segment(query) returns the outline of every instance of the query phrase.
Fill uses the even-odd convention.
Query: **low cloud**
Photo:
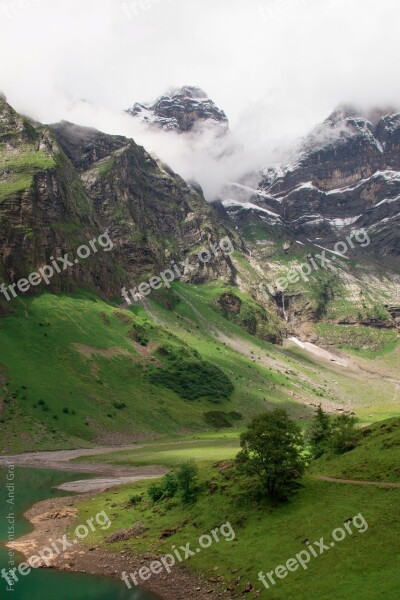
[[[397,0],[363,0],[299,0],[128,0],[0,0],[0,87],[16,109],[43,122],[53,122],[64,119],[133,137],[167,162],[183,176],[199,180],[210,200],[216,195],[223,180],[236,180],[248,170],[266,166],[278,160],[297,138],[305,135],[342,103],[370,106],[400,104],[400,80],[398,76],[398,25],[400,6]],[[188,84],[201,86],[230,119],[234,152],[229,154],[206,134],[199,140],[146,132],[122,111],[137,101],[153,100],[167,89]],[[128,2],[138,7],[129,18],[124,7]]]

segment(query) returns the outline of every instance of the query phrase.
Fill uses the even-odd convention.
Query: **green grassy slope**
[[[326,475],[334,477],[375,481],[381,481],[400,482],[400,418],[392,418],[363,428],[361,441],[355,449],[342,455],[324,455],[313,464],[312,473]]]
[[[190,542],[190,548],[196,549],[200,535],[210,533],[213,528],[229,521],[236,532],[236,541],[228,542],[223,539],[189,559],[186,565],[191,569],[204,571],[213,581],[222,576],[221,587],[230,589],[229,597],[241,597],[247,583],[253,584],[253,592],[260,591],[260,598],[279,600],[294,598],[301,600],[376,600],[380,598],[397,600],[400,581],[400,572],[398,568],[400,525],[398,518],[399,489],[386,490],[378,487],[337,484],[315,480],[311,473],[304,478],[304,486],[290,502],[277,508],[255,504],[249,496],[249,487],[240,477],[204,460],[204,445],[192,446],[191,455],[200,460],[200,494],[195,505],[184,506],[177,500],[169,500],[153,506],[147,498],[146,490],[151,483],[142,482],[107,492],[80,504],[78,521],[83,522],[89,515],[105,509],[113,524],[107,532],[95,531],[85,543],[99,545],[111,552],[127,551],[134,555],[156,554],[160,556],[171,552],[172,545],[178,548]],[[281,580],[267,591],[258,580],[258,573],[272,570],[305,549],[304,540],[319,541],[322,536],[329,547],[323,554],[310,560],[307,570],[299,569]],[[331,547],[332,531],[342,526],[346,520],[361,513],[369,526],[363,533],[352,526],[353,533]],[[131,526],[138,521],[148,528],[143,534],[122,542],[108,543],[104,540],[112,533]],[[363,474],[363,458],[354,452],[348,454],[354,456],[354,476]],[[174,449],[174,461],[187,459],[187,449],[177,444]],[[160,451],[160,447],[148,447],[147,454],[150,463]],[[179,526],[177,532],[166,539],[160,539],[161,532]],[[143,494],[143,500],[134,507],[129,502],[130,496]],[[168,465],[170,450],[161,453],[161,462]],[[391,432],[383,434],[382,442],[391,440]],[[219,458],[224,458],[226,446],[221,445]],[[210,590],[218,585],[210,582]],[[137,464],[143,464],[143,457]]]
[[[218,284],[196,286],[180,283],[175,286],[176,296],[170,309],[155,299],[126,311],[89,294],[61,295],[42,294],[38,297],[15,301],[10,307],[13,311],[0,319],[0,450],[19,451],[122,443],[155,435],[188,434],[212,429],[212,424],[228,422],[235,428],[243,427],[250,417],[274,405],[284,406],[296,419],[307,421],[320,401],[327,402],[327,408],[342,407],[354,410],[367,422],[396,414],[396,380],[389,377],[382,379],[380,372],[365,377],[366,370],[377,361],[357,357],[364,367],[361,372],[343,371],[297,350],[273,345],[249,334],[236,323],[225,318],[218,309],[215,300],[224,288]],[[389,368],[394,378],[397,352],[395,348],[379,357],[379,365]],[[377,390],[374,398],[367,397],[372,384]],[[214,395],[210,372],[220,392]],[[204,367],[208,377],[198,377]]]
[[[13,304],[13,314],[2,317],[0,324],[0,369],[2,395],[0,422],[0,443],[3,451],[14,451],[70,447],[100,443],[120,443],[151,434],[183,433],[208,429],[204,414],[215,410],[225,412],[240,411],[245,418],[263,409],[270,403],[284,403],[288,409],[297,405],[285,394],[286,378],[280,374],[254,365],[250,359],[232,351],[192,326],[190,333],[176,325],[168,329],[152,321],[141,307],[134,313],[116,308],[91,295],[59,296],[44,294]],[[196,371],[204,360],[221,370],[233,384],[234,390],[230,397],[215,398],[201,395],[194,400],[186,399],[164,385],[152,383],[151,374],[170,364],[173,356],[176,370],[188,360]],[[175,318],[172,312],[166,311],[169,318]]]

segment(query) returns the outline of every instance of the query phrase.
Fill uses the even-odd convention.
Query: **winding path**
[[[371,485],[379,487],[392,488],[400,488],[400,483],[380,481],[357,480],[351,479],[338,478],[334,477],[319,475],[317,475],[313,478],[320,480],[329,482],[338,483],[358,485]]]

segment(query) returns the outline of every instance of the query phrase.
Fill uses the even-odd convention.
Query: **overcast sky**
[[[124,128],[110,115],[139,101],[153,100],[171,86],[198,85],[227,113],[234,131],[251,145],[261,139],[271,145],[306,133],[314,124],[327,116],[338,103],[379,104],[400,104],[399,49],[400,3],[396,0],[40,0],[0,0],[0,88],[16,108],[46,123],[65,119],[84,122],[109,131]],[[82,109],[79,99],[84,99],[96,107]]]

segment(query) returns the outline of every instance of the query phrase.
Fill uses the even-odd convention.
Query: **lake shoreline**
[[[41,549],[49,545],[49,539],[56,540],[64,535],[76,521],[77,510],[74,506],[83,499],[87,499],[92,494],[86,494],[82,496],[72,496],[53,498],[41,501],[33,505],[24,515],[34,528],[32,532],[6,544],[7,547],[19,552],[27,558],[36,554]],[[96,546],[87,547],[77,543],[63,552],[50,558],[48,567],[44,565],[38,568],[51,568],[63,571],[84,573],[89,575],[110,577],[121,580],[121,573],[125,571],[132,574],[149,561],[159,558],[151,555],[137,556],[132,555],[127,551],[111,552]],[[199,573],[193,573],[181,565],[173,568],[170,574],[154,575],[140,587],[157,595],[161,600],[185,600],[189,597],[197,600],[214,599],[228,596],[217,583],[208,581],[206,577]]]

